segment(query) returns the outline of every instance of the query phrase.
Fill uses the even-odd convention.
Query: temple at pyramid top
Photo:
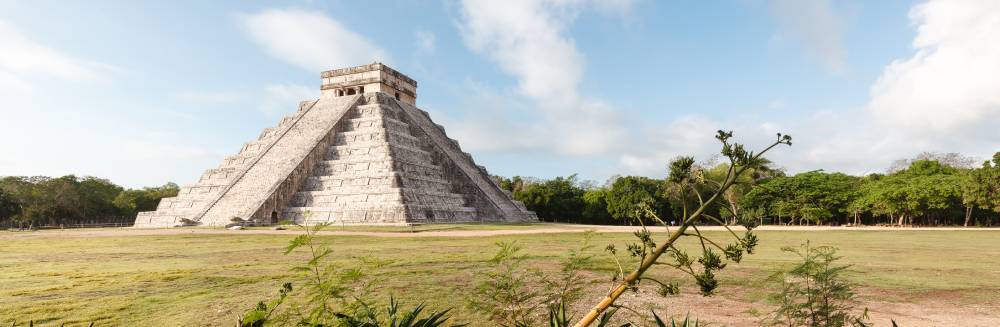
[[[391,95],[397,100],[411,104],[415,104],[417,82],[405,75],[381,63],[372,63],[372,64],[326,71],[321,74],[322,80],[321,90],[325,94],[330,94],[334,96],[343,96],[373,92],[381,92]]]
[[[428,113],[416,107],[416,81],[380,63],[323,72],[319,98],[302,102],[275,126],[264,129],[256,139],[244,144],[236,154],[225,157],[218,167],[206,170],[195,183],[183,186],[177,197],[162,199],[155,211],[141,212],[136,219],[136,227],[268,225],[285,219],[304,224],[328,223],[337,224],[404,224],[496,221],[501,222],[537,221],[535,214],[497,185],[484,167],[476,165],[470,154],[462,151],[457,141],[448,137],[443,126],[435,124]]]

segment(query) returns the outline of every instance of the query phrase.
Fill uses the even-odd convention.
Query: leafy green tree
[[[666,182],[639,176],[625,176],[615,180],[606,194],[607,210],[611,217],[621,220],[637,219],[644,217],[646,208],[652,209],[659,217],[668,218],[672,216],[670,203],[668,201]]]
[[[970,170],[967,174],[962,187],[962,198],[963,202],[967,207],[964,223],[965,227],[969,225],[975,207],[981,208],[996,213],[1000,213],[1000,152],[996,152],[992,159],[992,163],[989,161],[984,162],[981,168]]]
[[[832,221],[836,217],[848,217],[852,212],[850,206],[857,196],[857,188],[860,184],[860,180],[855,177],[840,173],[828,173],[820,171],[812,171],[789,176],[776,177],[765,181],[754,187],[740,200],[743,207],[757,209],[767,214],[778,218],[780,224],[781,217],[789,217],[789,223],[800,222],[810,222],[818,224],[825,224]]]
[[[615,222],[608,211],[607,197],[609,192],[606,188],[594,188],[585,191],[583,198],[584,205],[582,215],[583,219],[582,223],[593,224],[614,224]]]
[[[27,204],[22,211],[23,219],[37,223],[54,225],[79,221],[84,218],[83,205],[83,196],[79,191],[77,178],[71,174],[57,178],[37,178],[25,203]]]
[[[748,192],[750,192],[755,185],[772,178],[785,176],[783,171],[770,167],[771,162],[764,158],[765,163],[758,168],[750,169],[746,174],[739,176],[735,183],[723,194],[723,201],[719,201],[719,206],[714,210],[719,216],[733,225],[741,213],[743,200]],[[731,165],[728,163],[721,163],[710,168],[704,169],[705,179],[716,185],[720,184],[725,181],[726,173]],[[705,189],[700,191],[705,194],[709,194],[712,189]]]
[[[523,190],[514,194],[515,199],[523,202],[528,209],[534,211],[542,221],[564,221],[577,222],[582,213],[584,204],[583,197],[585,190],[579,186],[576,174],[565,177],[559,177],[539,183],[526,184]]]
[[[0,178],[0,191],[9,202],[16,204],[17,209],[10,212],[0,219],[17,221],[21,225],[53,225],[102,222],[120,222],[124,216],[134,216],[137,211],[154,210],[160,198],[174,196],[180,191],[176,184],[169,183],[162,186],[135,190],[126,190],[106,179],[94,177],[79,177],[71,175],[55,178],[40,176],[29,177],[15,176]]]
[[[932,160],[919,160],[911,163],[908,168],[873,180],[861,187],[861,195],[852,206],[852,208],[865,211],[875,216],[888,216],[891,222],[899,225],[921,222],[925,224],[936,224],[944,222],[948,217],[961,216],[963,195],[962,188],[966,178],[960,170]]]
[[[178,185],[171,182],[159,187],[149,187],[141,189],[133,189],[122,191],[116,196],[112,202],[122,214],[133,218],[138,212],[155,210],[161,199],[167,197],[173,197],[177,195],[179,191]]]
[[[20,213],[20,206],[13,197],[0,188],[0,223],[13,220],[14,216]]]
[[[11,176],[0,179],[0,191],[3,191],[10,200],[17,205],[17,210],[13,211],[9,218],[12,221],[17,222],[20,226],[29,221],[25,214],[25,208],[30,206],[34,203],[37,202],[34,197],[36,193],[34,181],[41,179],[43,177],[33,177],[31,178],[19,176]]]
[[[119,194],[123,191],[122,187],[115,184],[106,179],[102,179],[94,177],[85,177],[77,183],[78,191],[82,200],[80,204],[82,206],[80,210],[83,217],[92,218],[96,218],[118,216],[122,214],[113,202]]]

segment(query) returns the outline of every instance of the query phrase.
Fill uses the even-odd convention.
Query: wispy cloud
[[[343,24],[321,12],[292,9],[271,9],[238,16],[239,24],[253,41],[264,48],[270,55],[278,59],[308,70],[318,72],[335,68],[365,64],[374,61],[390,61],[387,53],[365,37],[347,28]]]
[[[579,95],[578,87],[585,70],[585,58],[576,47],[574,39],[566,32],[580,11],[598,7],[605,9],[628,5],[628,1],[613,1],[602,7],[600,1],[522,1],[504,2],[482,1],[462,1],[459,27],[466,44],[469,48],[497,63],[503,71],[518,79],[517,94],[533,101],[535,112],[530,123],[510,122],[520,134],[540,141],[538,145],[554,152],[575,155],[606,153],[622,140],[624,131],[612,106],[599,99]],[[489,134],[480,138],[491,138]]]
[[[837,73],[843,73],[847,68],[847,51],[843,41],[843,36],[846,25],[844,15],[836,10],[830,0],[813,0],[809,1],[791,0],[769,0],[770,12],[780,27],[780,33],[802,43],[806,51],[831,71]]]
[[[414,37],[418,51],[422,53],[427,54],[433,53],[436,49],[436,37],[434,33],[430,31],[424,30],[418,30],[414,33]]]
[[[30,39],[27,35],[10,24],[0,20],[0,94],[9,96],[31,94],[36,91],[35,80],[42,78],[53,78],[70,81],[89,81],[104,78],[113,67],[108,65],[76,58]]]

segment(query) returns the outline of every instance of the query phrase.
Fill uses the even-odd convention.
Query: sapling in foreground
[[[759,241],[752,231],[757,225],[757,220],[751,217],[736,217],[746,231],[738,232],[733,230],[719,217],[711,215],[709,211],[728,189],[737,183],[740,176],[749,170],[761,168],[769,162],[761,156],[778,145],[791,145],[791,136],[778,133],[775,141],[758,153],[746,150],[743,144],[731,143],[732,132],[719,131],[716,137],[722,144],[721,154],[730,164],[722,182],[705,178],[703,172],[696,169],[693,158],[683,157],[670,164],[669,182],[674,186],[673,195],[680,204],[681,210],[679,225],[674,228],[646,206],[642,216],[636,215],[640,224],[645,218],[653,220],[662,227],[663,234],[655,233],[644,225],[636,235],[639,241],[628,246],[628,252],[640,262],[629,274],[619,263],[619,274],[613,287],[591,310],[576,323],[577,327],[589,326],[600,318],[605,311],[617,307],[615,303],[624,292],[637,289],[641,281],[649,281],[659,285],[661,293],[676,293],[678,284],[656,280],[644,274],[655,265],[670,267],[688,274],[695,280],[703,294],[711,294],[718,285],[715,273],[727,266],[723,259],[738,263],[744,254],[751,254]],[[732,237],[731,243],[724,243],[720,240],[708,238],[697,227],[707,223],[723,225]],[[700,245],[700,252],[696,257],[674,245],[682,237],[695,237]],[[656,235],[662,235],[666,238],[661,243],[656,240]],[[615,256],[618,252],[612,245],[608,249]]]

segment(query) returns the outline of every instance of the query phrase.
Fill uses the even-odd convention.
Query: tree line
[[[56,178],[41,176],[12,176],[0,178],[0,225],[24,227],[46,225],[51,226],[119,221],[131,222],[139,211],[155,210],[161,198],[176,196],[180,188],[175,183],[168,183],[162,186],[137,189],[126,189],[107,180],[95,177],[79,177],[71,175]]]
[[[992,159],[977,166],[968,158],[955,154],[921,154],[914,158],[897,161],[887,172],[858,176],[819,170],[790,175],[767,165],[744,174],[711,209],[710,214],[731,221],[746,216],[755,218],[762,224],[830,225],[861,224],[990,226],[1000,224],[1000,151]],[[127,189],[101,178],[69,175],[56,178],[41,176],[13,176],[0,178],[0,225],[52,225],[103,222],[111,220],[131,220],[138,212],[155,210],[161,198],[175,196],[180,188],[174,183],[138,189]],[[641,210],[648,208],[668,222],[680,219],[682,209],[677,199],[672,199],[667,195],[680,186],[668,180],[637,176],[615,176],[602,185],[570,175],[546,180],[516,176],[510,178],[494,176],[500,186],[509,191],[544,221],[595,224],[624,224],[645,223],[631,218],[643,217]],[[729,167],[728,163],[692,163],[694,170],[707,184],[722,182]],[[675,160],[671,165],[686,164]]]
[[[946,154],[924,153],[914,158],[897,161],[887,172],[858,176],[820,170],[788,175],[779,169],[763,167],[746,174],[724,194],[724,198],[711,208],[709,213],[733,222],[739,217],[753,217],[761,224],[808,225],[942,225],[991,226],[1000,224],[1000,151],[993,158],[976,167],[973,160],[954,153]],[[666,195],[679,186],[667,180],[636,176],[617,176],[600,186],[591,181],[582,181],[575,175],[544,180],[517,176],[510,178],[495,176],[500,186],[511,192],[543,221],[596,224],[626,224],[635,222],[627,218],[642,217],[642,206],[649,206],[659,217],[676,221],[682,214],[680,206]],[[703,163],[694,165],[698,176],[709,184],[723,181],[729,163]]]

